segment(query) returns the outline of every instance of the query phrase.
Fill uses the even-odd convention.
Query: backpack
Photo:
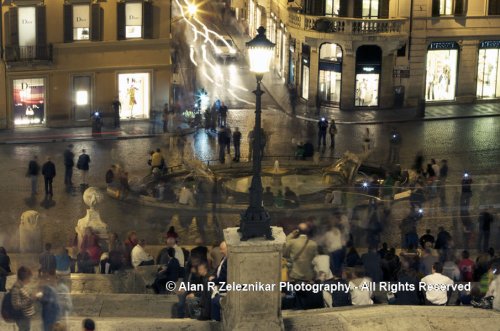
[[[1,315],[5,322],[12,323],[23,318],[24,314],[22,310],[16,310],[12,304],[12,295],[10,291],[6,293],[5,293],[4,297],[2,301],[1,311]]]

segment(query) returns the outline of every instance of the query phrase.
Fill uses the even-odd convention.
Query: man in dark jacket
[[[233,160],[233,161],[238,162],[240,161],[240,151],[241,139],[242,135],[238,127],[236,127],[234,132],[233,133],[233,143],[235,152],[235,156]]]
[[[81,172],[82,183],[79,185],[82,187],[86,187],[88,186],[87,182],[87,178],[89,169],[90,158],[85,149],[83,149],[81,154],[78,159],[77,163],[77,167]]]
[[[225,163],[225,158],[226,138],[226,133],[225,128],[223,128],[218,131],[218,135],[219,155],[219,161],[221,164]]]
[[[478,250],[482,250],[484,252],[488,251],[489,245],[491,222],[494,220],[492,214],[487,210],[485,210],[480,213],[479,218],[479,233],[477,246]]]
[[[30,177],[31,183],[31,193],[32,195],[36,195],[38,190],[38,177],[40,173],[40,165],[39,167],[37,156],[35,155],[32,160],[30,160],[28,167],[27,175]]]
[[[44,176],[45,190],[46,197],[50,196],[51,198],[53,195],[53,188],[52,186],[53,180],[56,175],[56,168],[54,164],[51,160],[49,156],[44,164],[43,163],[42,170],[42,175]],[[73,184],[68,184],[71,185]]]
[[[65,173],[64,182],[65,184],[68,189],[72,187],[73,185],[72,180],[74,161],[74,153],[72,152],[73,146],[71,143],[64,152],[63,156],[64,158]]]

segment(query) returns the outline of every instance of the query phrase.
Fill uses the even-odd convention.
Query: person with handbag
[[[310,281],[314,280],[315,275],[312,262],[314,258],[318,253],[318,248],[317,243],[309,238],[309,226],[305,223],[300,223],[297,230],[295,230],[287,236],[284,252],[284,257],[288,259],[289,279],[291,281]]]

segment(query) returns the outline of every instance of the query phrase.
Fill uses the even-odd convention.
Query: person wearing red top
[[[86,251],[88,253],[93,264],[98,264],[102,251],[100,247],[98,242],[99,240],[98,236],[92,231],[92,228],[88,227],[85,230],[85,234],[82,241],[81,247],[80,247],[82,251]]]
[[[462,253],[462,260],[459,262],[458,267],[460,271],[462,281],[469,282],[473,281],[473,276],[474,266],[475,268],[474,262],[468,257],[470,256],[468,251],[464,250]]]

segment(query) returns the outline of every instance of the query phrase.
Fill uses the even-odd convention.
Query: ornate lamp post
[[[253,92],[256,96],[255,126],[253,132],[253,166],[252,164],[253,175],[250,190],[250,204],[246,211],[241,215],[240,231],[242,235],[241,240],[247,240],[251,238],[261,237],[265,236],[269,240],[273,240],[269,214],[262,205],[262,197],[263,189],[261,177],[261,163],[262,159],[261,144],[263,131],[261,127],[261,97],[264,92],[261,89],[261,82],[264,74],[269,72],[271,60],[274,55],[274,50],[275,44],[267,39],[265,33],[265,28],[261,26],[257,29],[258,34],[255,38],[246,43],[249,58],[250,70],[255,73],[257,82],[257,88]]]

